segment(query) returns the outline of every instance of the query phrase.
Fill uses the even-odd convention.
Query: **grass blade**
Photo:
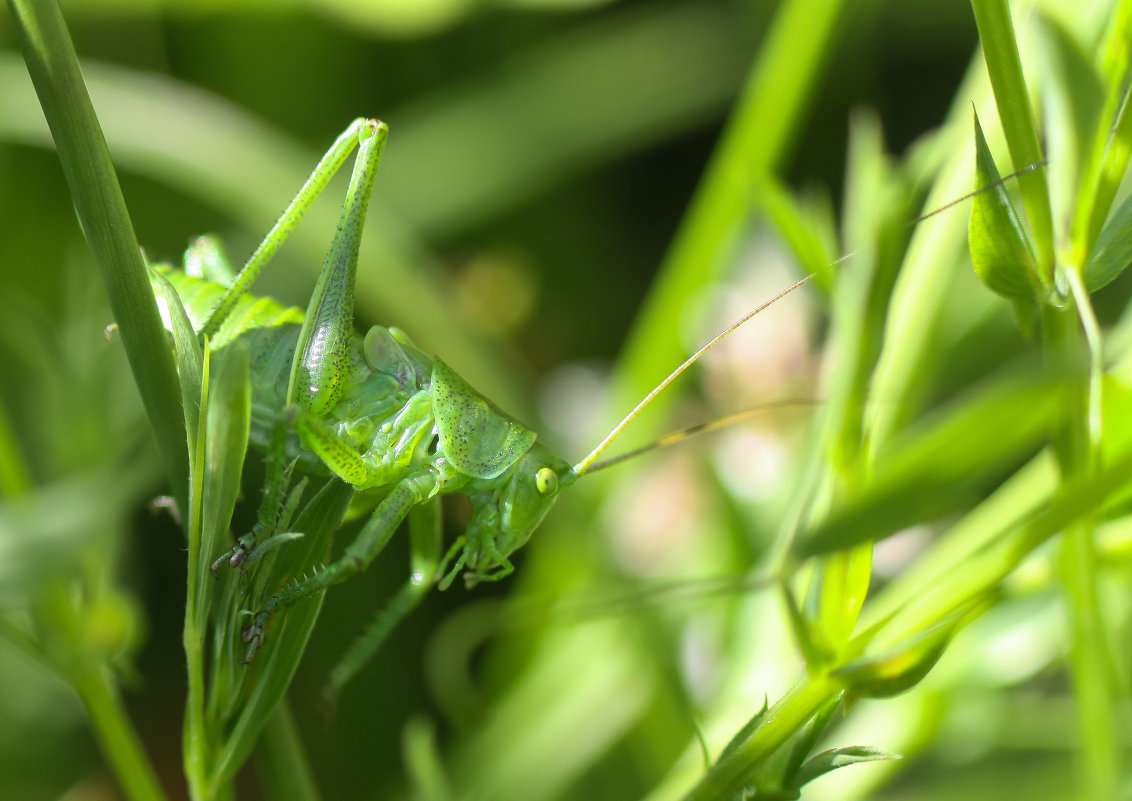
[[[1016,169],[1042,161],[1043,156],[1030,103],[1007,0],[971,0],[990,79],[1008,147]],[[1036,170],[1020,176],[1019,180],[1026,209],[1033,229],[1040,263],[1047,282],[1052,281],[1052,261],[1053,239],[1048,187],[1044,171]]]
[[[178,380],[143,260],[100,126],[86,88],[69,34],[56,1],[9,0],[24,56],[53,137],[82,228],[101,272],[132,370],[159,445],[174,497],[184,505],[187,499],[188,459]]]

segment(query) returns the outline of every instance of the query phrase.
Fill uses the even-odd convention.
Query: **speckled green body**
[[[535,442],[535,433],[497,408],[439,359],[429,359],[396,330],[375,326],[362,338],[353,329],[354,289],[362,224],[389,129],[378,120],[358,119],[338,138],[238,275],[233,276],[217,245],[207,238],[198,239],[186,254],[185,271],[159,267],[180,300],[199,339],[216,352],[239,342],[249,348],[252,398],[251,444],[265,449],[267,469],[258,525],[212,565],[244,566],[255,549],[285,528],[302,488],[288,489],[292,473],[287,464],[294,457],[305,472],[333,475],[378,500],[370,518],[339,558],[274,594],[243,633],[250,660],[264,641],[266,626],[274,610],[315,594],[369,566],[410,512],[444,493],[461,492],[470,499],[473,511],[468,527],[441,559],[428,557],[428,571],[409,580],[412,597],[435,582],[445,586],[462,570],[469,583],[506,576],[513,568],[507,556],[526,542],[555,499],[559,487],[576,479],[572,466]],[[357,152],[339,222],[305,313],[249,294],[252,283],[338,169],[356,148]],[[363,657],[347,656],[346,666],[356,666]],[[154,276],[158,296],[164,279]],[[379,638],[366,638],[372,650]]]
[[[490,403],[441,360],[430,359],[397,330],[374,326],[364,338],[354,331],[348,341],[337,400],[320,418],[304,414],[289,442],[289,452],[309,474],[336,474],[360,491],[383,496],[400,483],[408,485],[417,504],[446,492],[461,491],[471,499],[474,511],[460,564],[476,573],[504,564],[507,555],[523,544],[551,505],[528,487],[537,471],[547,466],[568,483],[570,465],[535,443],[535,434]],[[264,451],[281,410],[285,407],[290,373],[304,315],[298,308],[284,306],[271,299],[243,295],[216,333],[211,345],[218,350],[239,341],[248,347],[252,372],[252,445]],[[173,285],[198,332],[226,289],[223,285],[167,267],[158,267]],[[349,452],[342,459],[324,457]]]
[[[217,351],[238,340],[248,347],[252,373],[252,443],[261,450],[266,449],[271,427],[280,410],[285,407],[290,372],[304,314],[296,307],[286,307],[271,299],[244,295],[237,302],[232,314],[218,330],[211,346]],[[366,443],[367,429],[375,432],[405,406],[411,396],[427,389],[431,360],[412,347],[420,367],[411,371],[373,369],[364,361],[362,336],[354,333],[350,340],[341,401],[326,413],[325,420],[337,438],[350,448],[364,452],[374,448],[372,435]],[[195,328],[198,332],[225,291],[223,285],[167,268],[161,268],[178,293]],[[297,436],[292,438],[291,456],[303,454],[303,468],[310,472],[328,476],[330,469],[311,452],[300,449]]]

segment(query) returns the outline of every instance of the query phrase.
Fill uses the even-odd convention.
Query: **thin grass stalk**
[[[1099,475],[1101,436],[1101,390],[1103,371],[1103,343],[1080,274],[1090,232],[1104,148],[1120,96],[1119,84],[1108,91],[1100,133],[1104,138],[1094,143],[1091,163],[1080,165],[1085,177],[1078,185],[1076,237],[1068,249],[1059,248],[1056,270],[1066,277],[1072,294],[1067,310],[1055,306],[1057,299],[1047,299],[1043,309],[1043,349],[1053,364],[1088,362],[1088,370],[1076,384],[1063,427],[1053,437],[1064,493],[1072,482],[1090,481]],[[1095,519],[1085,514],[1068,525],[1061,547],[1060,572],[1071,624],[1070,668],[1077,704],[1081,792],[1088,798],[1115,798],[1119,782],[1120,760],[1115,713],[1117,695],[1107,630],[1097,594],[1097,559],[1095,551]],[[1037,162],[1042,156],[1010,15],[1006,0],[971,0],[1000,117],[1015,167]],[[1043,170],[1036,170],[1019,180],[1044,275],[1052,279],[1055,268],[1049,194]],[[1124,71],[1109,64],[1107,72],[1122,75]]]
[[[1016,170],[1043,160],[1043,155],[1027,91],[1007,0],[971,0],[982,48],[1011,158]],[[1033,170],[1018,178],[1024,204],[1033,229],[1041,267],[1052,278],[1053,235],[1047,180],[1044,170]]]
[[[265,795],[270,801],[321,801],[321,797],[301,741],[297,724],[288,702],[284,699],[276,708],[271,721],[265,728],[260,738],[256,753],[257,771],[261,779]]]
[[[49,126],[84,234],[98,264],[130,365],[156,438],[173,494],[182,507],[187,499],[188,469],[187,446],[176,373],[143,260],[102,131],[86,89],[76,54],[56,0],[8,0],[26,63]]]
[[[766,177],[772,174],[784,158],[823,66],[844,0],[790,0],[781,6],[739,99],[670,246],[619,360],[619,384],[611,396],[616,408],[632,406],[684,353],[673,317],[699,287],[710,284],[726,266]],[[649,418],[654,421],[674,396],[670,394],[655,401]],[[648,422],[637,422],[637,434],[648,435]]]
[[[117,776],[126,797],[131,801],[165,801],[166,797],[154,771],[147,758],[137,733],[125,711],[116,685],[107,674],[105,669],[94,669],[74,678],[74,685],[88,713],[102,750]]]

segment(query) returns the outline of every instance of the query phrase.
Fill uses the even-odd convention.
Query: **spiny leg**
[[[288,606],[345,580],[368,567],[389,541],[399,525],[413,506],[426,500],[427,492],[418,488],[410,478],[397,484],[389,495],[378,505],[370,519],[339,559],[323,567],[313,574],[284,588],[269,599],[262,610],[255,614],[252,625],[245,629],[242,636],[249,646],[244,662],[250,662],[259,648],[263,645],[265,628],[273,612],[278,608]]]
[[[322,692],[322,706],[326,718],[332,716],[340,690],[369,662],[395,626],[418,606],[435,582],[438,571],[441,542],[441,504],[436,501],[413,507],[408,517],[411,546],[411,577],[379,612],[330,673]]]
[[[286,399],[288,408],[297,407],[298,418],[308,418],[312,430],[320,429],[320,420],[336,405],[349,372],[357,259],[362,225],[388,131],[383,123],[373,120],[359,120],[336,143],[229,290],[206,325],[220,325],[229,312],[224,309],[225,302],[238,298],[302,215],[310,201],[320,193],[332,174],[350,153],[355,144],[359,146],[340,220],[305,316],[294,354]],[[291,603],[363,569],[382,548],[412,504],[422,500],[412,488],[399,486],[378,508],[374,518],[341,559],[272,597],[243,635],[250,648],[245,659],[250,660],[263,641],[263,630],[274,607]],[[273,488],[269,494],[281,497],[281,491]]]
[[[360,117],[352,123],[335,142],[319,162],[310,176],[235,278],[217,306],[212,312],[201,331],[201,336],[213,337],[230,314],[241,296],[249,290],[252,284],[305,214],[310,205],[321,193],[337,171],[357,145],[361,135],[372,122]]]

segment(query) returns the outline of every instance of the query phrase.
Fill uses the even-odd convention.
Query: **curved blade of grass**
[[[1049,162],[1047,168],[1054,219],[1059,221],[1058,247],[1065,250],[1071,233],[1066,224],[1082,216],[1087,219],[1093,204],[1082,198],[1082,189],[1095,186],[1096,173],[1108,133],[1099,130],[1106,96],[1097,73],[1087,54],[1060,22],[1046,14],[1039,14],[1036,41],[1041,59],[1043,79],[1040,84],[1043,107],[1043,129]],[[1077,243],[1072,243],[1075,251],[1068,260],[1070,266],[1079,269],[1085,250],[1077,250]],[[1084,202],[1085,209],[1078,208]]]
[[[155,279],[159,297],[159,305],[164,304],[164,317],[168,318],[174,346],[174,351],[180,382],[185,421],[189,443],[197,443],[200,418],[201,383],[203,372],[203,353],[192,324],[178,294],[166,276],[154,270],[150,275]]]
[[[797,789],[823,775],[843,767],[864,762],[902,759],[901,755],[888,752],[874,746],[846,746],[827,750],[820,753],[806,763],[798,773],[791,786]]]
[[[1009,7],[1007,0],[971,0],[994,96],[1012,160],[1016,169],[1043,161],[1043,156],[1027,90]],[[1035,170],[1018,177],[1024,203],[1031,224],[1044,283],[1052,283],[1052,269],[1053,237],[1047,180],[1043,170]]]
[[[1101,229],[1126,170],[1132,147],[1132,116],[1128,112],[1127,102],[1131,88],[1125,80],[1132,43],[1132,1],[1119,0],[1102,36],[1097,63],[1100,80],[1105,92],[1104,105],[1097,123],[1091,153],[1083,168],[1071,239],[1076,263],[1081,255],[1089,252]]]
[[[189,470],[184,423],[176,374],[141,254],[101,129],[83,79],[72,44],[57,3],[9,0],[25,60],[53,137],[82,228],[99,267],[130,364],[158,443],[173,494],[184,507],[187,500]]]
[[[1132,262],[1132,196],[1128,196],[1119,206],[1101,230],[1088,262],[1085,267],[1083,277],[1087,291],[1092,292],[1105,286],[1119,276]]]
[[[673,321],[698,288],[708,283],[726,267],[732,249],[766,176],[772,175],[785,156],[822,67],[843,2],[827,0],[787,0],[779,8],[745,86],[656,277],[619,360],[618,383],[610,397],[613,407],[630,407],[681,358],[683,348]],[[655,400],[649,415],[636,423],[638,433],[645,437],[674,395],[670,393]]]
[[[1068,389],[1067,382],[1052,381],[1038,373],[1006,379],[983,390],[949,412],[922,426],[919,434],[909,434],[901,444],[894,443],[877,464],[872,480],[860,493],[799,541],[796,553],[805,556],[834,551],[867,541],[881,539],[905,527],[965,508],[977,494],[1002,479],[1005,470],[1039,448],[1064,413]]]

